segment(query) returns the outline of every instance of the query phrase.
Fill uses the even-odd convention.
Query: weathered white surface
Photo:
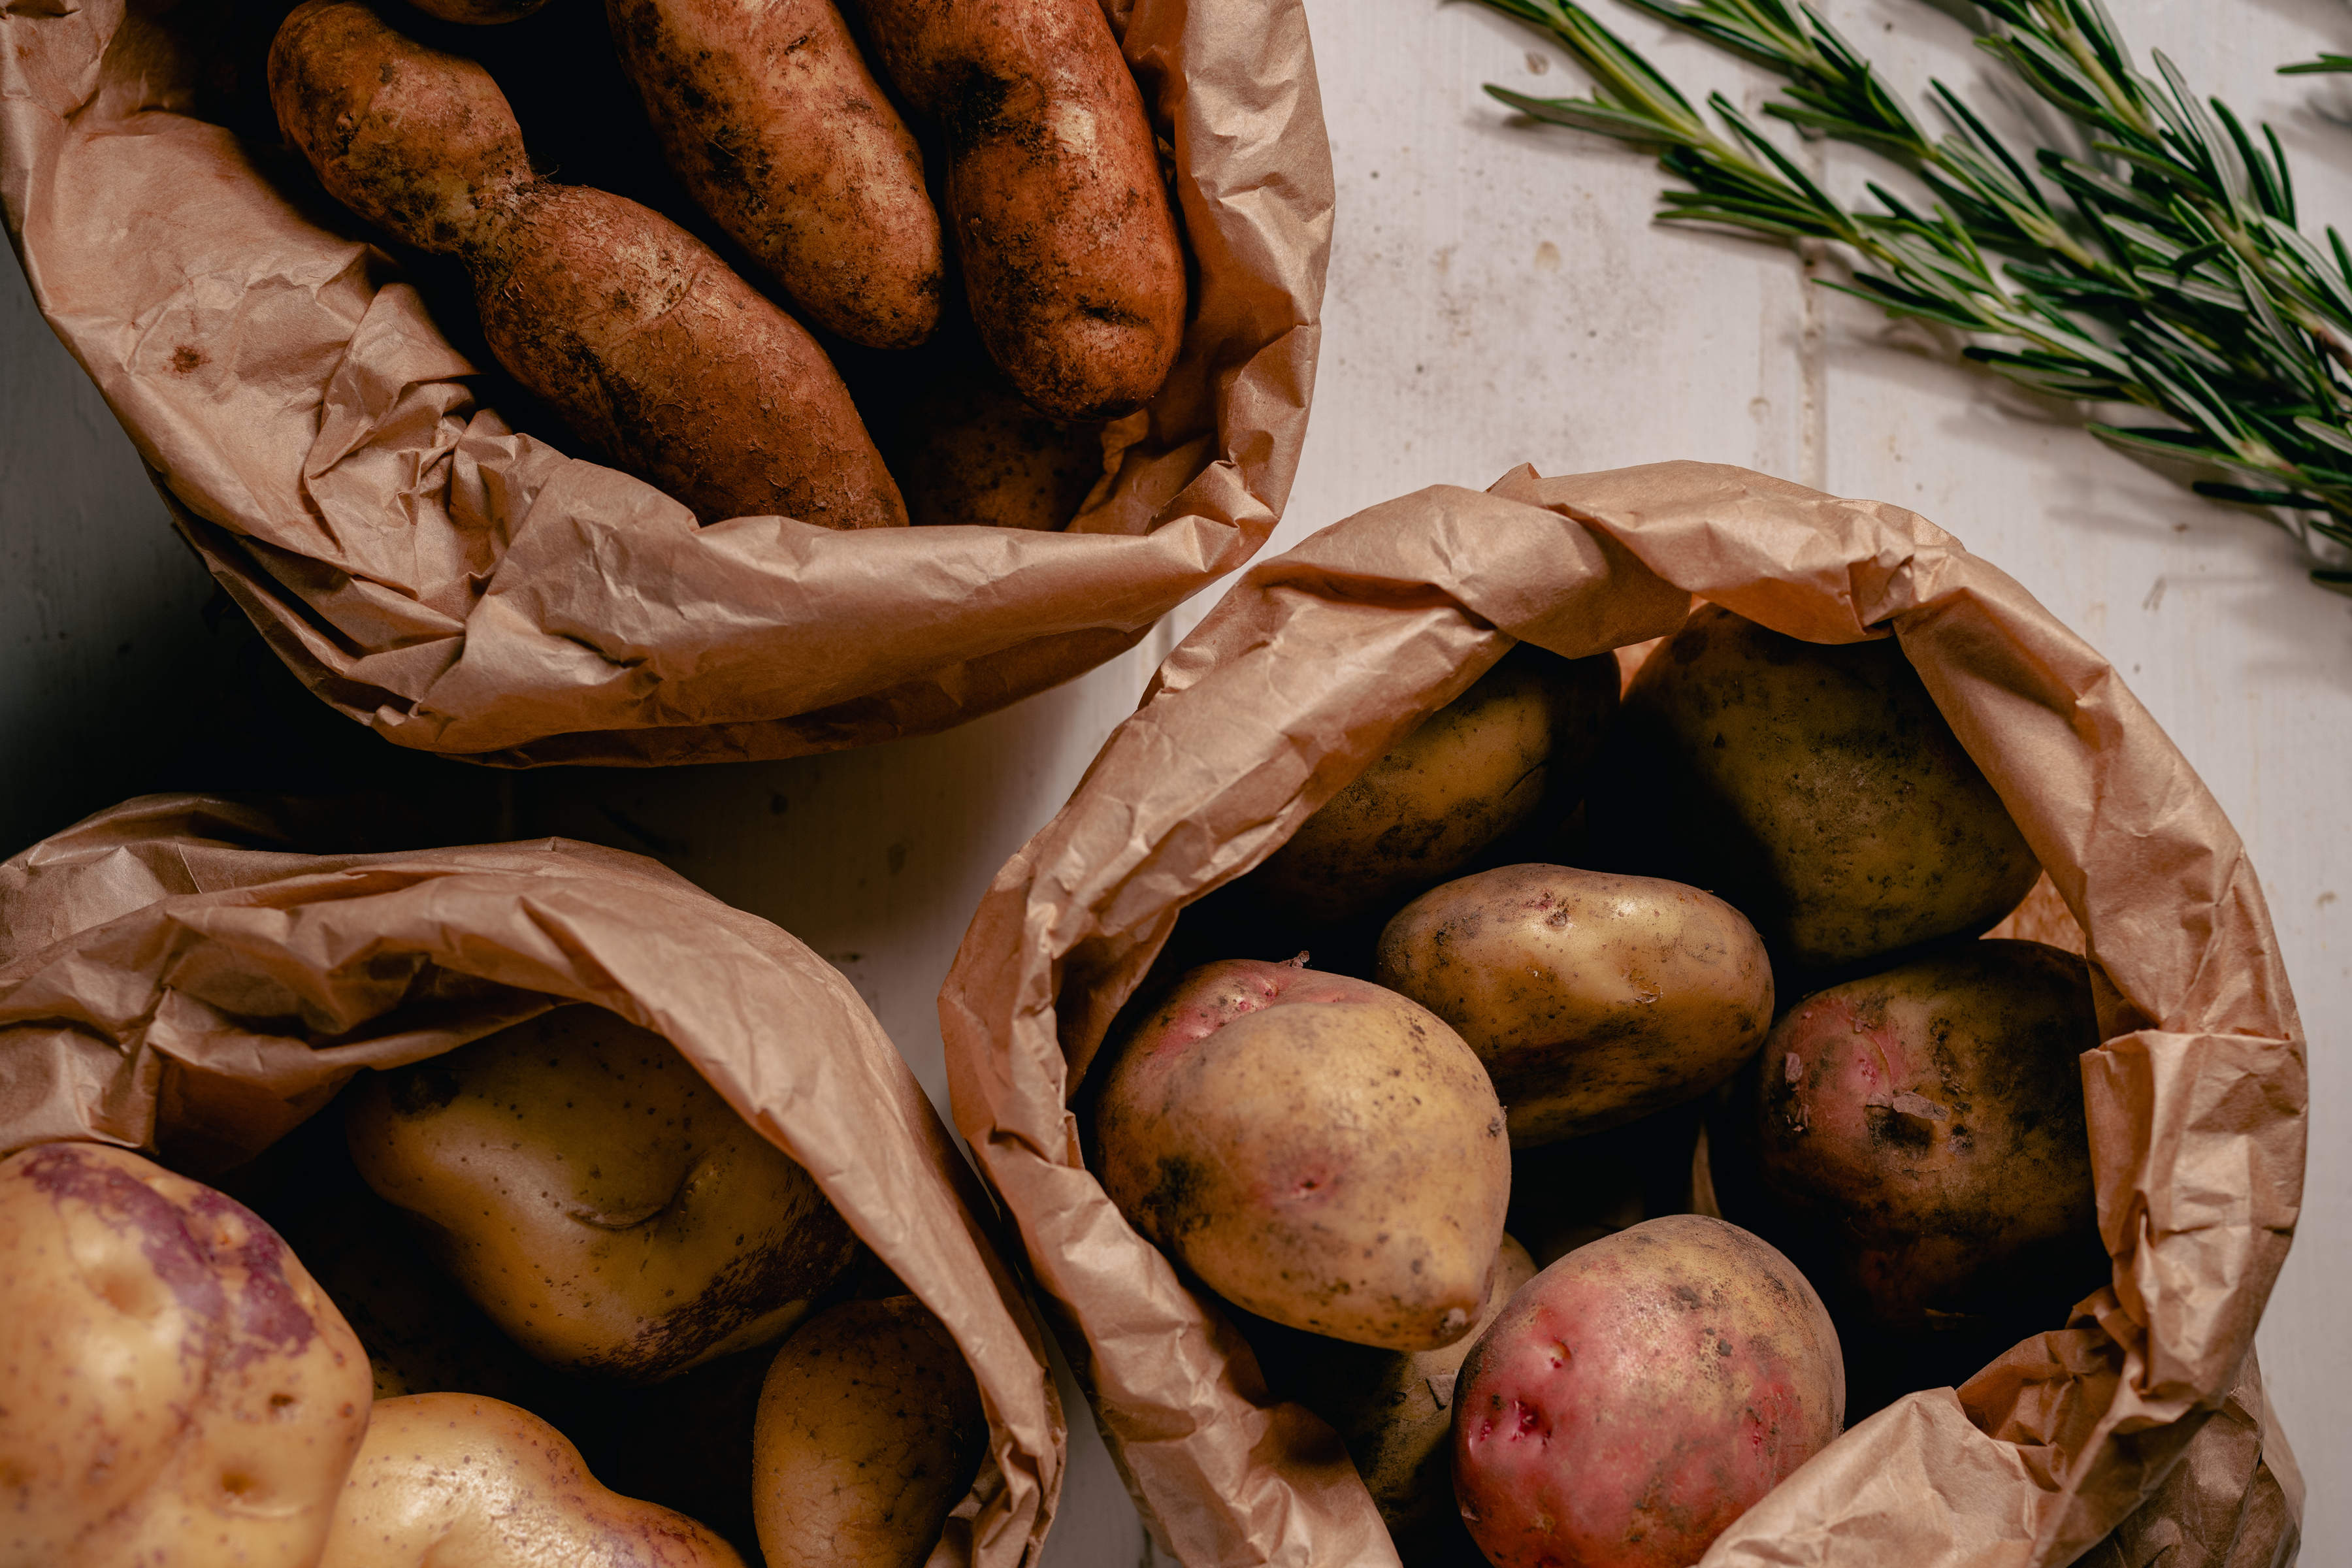
[[[2312,1482],[2306,1563],[2352,1561],[2352,1502],[2332,1480],[2352,1474],[2352,1350],[2327,1305],[2352,1289],[2352,1075],[2341,1051],[2352,980],[2343,775],[2352,753],[2352,605],[2305,584],[2287,540],[2258,521],[2200,503],[1974,373],[1917,331],[1892,332],[1867,308],[1804,287],[1789,252],[1649,223],[1658,177],[1646,159],[1570,133],[1517,128],[1476,89],[1488,79],[1542,93],[1580,91],[1580,78],[1529,36],[1472,6],[1418,0],[1311,0],[1341,202],[1318,406],[1299,485],[1275,548],[1364,506],[1436,481],[1484,485],[1521,460],[1556,473],[1685,456],[1746,464],[1836,491],[1910,504],[2003,565],[2115,659],[2232,814],[2262,871],[2312,1039],[2315,1135],[2300,1237],[2263,1333],[2269,1382]],[[656,853],[716,892],[786,925],[845,968],[944,1107],[934,995],[971,910],[995,868],[1066,797],[1105,732],[1130,708],[1170,628],[1151,646],[1064,689],[947,736],[802,763],[667,772],[529,775],[514,790],[515,822]],[[162,784],[201,783],[139,728],[184,736],[203,710],[167,695],[220,677],[229,658],[194,614],[206,592],[93,393],[37,322],[12,268],[0,292],[0,816],[13,846],[107,802]],[[2352,87],[2270,74],[2274,64],[2352,46],[2352,10],[2332,0],[2109,0],[2137,41],[2168,49],[2200,86],[2277,123],[2294,159],[2306,220],[2352,223],[2352,135],[2310,106],[2352,107]],[[1985,72],[1958,27],[1917,0],[1834,0],[1830,15],[1907,88],[1937,71],[1981,101]],[[1074,1472],[1048,1559],[1058,1568],[1137,1562],[1141,1533],[1087,1420],[1074,1410]],[[1758,100],[1761,79],[1601,0],[1593,7],[1684,81]],[[1826,164],[1842,189],[1869,165],[1836,150]]]

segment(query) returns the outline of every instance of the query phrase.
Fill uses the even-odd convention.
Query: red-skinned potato
[[[1844,1376],[1836,1333],[1819,1297],[1790,1261],[1758,1237],[1718,1220],[1685,1214],[1646,1222],[1569,1253],[1519,1289],[1469,1353],[1457,1384],[1453,1470],[1462,1517],[1472,1536],[1496,1568],[1687,1568],[1746,1510],[1837,1436],[1843,1419]]]
[[[1465,1337],[1485,1301],[1509,1196],[1509,1158],[1501,1109],[1475,1055],[1443,1022],[1415,1004],[1365,982],[1284,963],[1234,960],[1192,970],[1116,1045],[1095,1112],[1103,1182],[1114,1203],[1139,1230],[1234,1304],[1281,1324],[1393,1351],[1430,1350]]]
[[[751,1454],[754,1516],[767,1568],[922,1568],[951,1512],[969,1489],[984,1449],[988,1431],[978,1387],[953,1338],[914,1296],[845,1302],[814,1318],[786,1341],[769,1369],[761,1392]]]
[[[744,1568],[742,1558],[714,1533],[676,1511],[614,1494],[595,1481],[573,1446],[548,1424],[517,1406],[474,1394],[434,1393],[378,1401],[363,1447],[336,1505],[331,1533],[317,1568]]]
[[[2100,1043],[2086,966],[2080,957],[2034,942],[1982,941],[1813,994],[1789,1013],[1769,1037],[1758,1063],[1757,1152],[1765,1190],[1824,1236],[1843,1289],[1857,1292],[1876,1323],[1906,1331],[1960,1316],[2001,1315],[2046,1293],[2064,1299],[2042,1303],[2059,1311],[2103,1269],[2079,1057]]]
[[[271,1229],[235,1200],[115,1147],[57,1142],[24,1151],[0,1163],[0,1563],[14,1568],[114,1568],[152,1563],[176,1568],[311,1568],[325,1540],[337,1498],[368,1423],[371,1377],[367,1359],[339,1313]]]

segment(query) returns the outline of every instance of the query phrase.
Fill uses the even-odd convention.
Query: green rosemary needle
[[[1624,0],[1783,78],[1765,112],[1801,132],[1857,144],[1912,172],[1933,197],[1924,209],[1873,182],[1876,211],[1845,206],[1720,93],[1707,99],[1719,131],[1661,73],[1572,0],[1480,0],[1548,34],[1578,59],[1596,83],[1591,98],[1540,99],[1489,85],[1490,95],[1527,116],[1652,147],[1685,188],[1663,193],[1663,217],[1845,245],[1864,263],[1852,285],[1828,283],[1887,310],[2004,342],[1971,344],[1965,354],[2026,386],[2061,397],[2136,405],[2177,422],[2168,426],[2090,425],[2109,444],[2233,477],[2194,483],[2208,497],[2283,510],[2294,529],[2352,548],[2352,254],[2332,226],[2322,247],[2299,231],[2287,159],[2266,125],[2258,141],[2221,100],[2198,100],[2169,59],[2155,54],[2156,79],[2140,72],[2099,0],[1978,0],[1991,25],[1978,43],[2082,133],[2084,154],[2041,146],[2021,161],[1955,92],[1935,81],[1929,94],[1947,130],[1934,135],[1811,4],[1783,0]],[[2318,571],[2331,586],[2352,584],[2352,572]]]

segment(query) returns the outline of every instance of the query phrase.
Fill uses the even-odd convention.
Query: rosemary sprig
[[[1722,225],[1776,238],[1815,237],[1848,246],[1865,263],[1852,285],[1828,284],[1906,316],[2007,342],[1969,345],[1966,355],[2032,389],[2067,398],[2137,404],[2178,424],[2089,426],[2109,444],[2226,472],[2241,482],[2198,481],[2200,494],[2286,510],[2293,527],[2352,545],[2352,254],[2332,227],[2323,248],[2300,232],[2284,151],[2265,125],[2259,142],[2221,100],[2196,99],[2171,61],[2155,54],[2156,80],[2139,72],[2100,0],[1977,0],[1995,26],[1978,42],[2082,133],[2082,154],[2042,146],[2022,162],[1940,80],[1929,91],[1946,131],[1934,135],[1807,0],[1624,0],[1782,77],[1786,85],[1764,112],[1805,134],[1859,144],[1916,174],[1933,197],[1925,211],[1874,182],[1877,211],[1846,207],[1720,93],[1707,99],[1720,132],[1655,68],[1572,0],[1481,0],[1552,36],[1595,79],[1593,97],[1542,100],[1488,85],[1491,96],[1530,117],[1660,149],[1662,165],[1688,187],[1662,194],[1665,219]],[[2318,572],[2330,585],[2352,584],[2352,573]]]

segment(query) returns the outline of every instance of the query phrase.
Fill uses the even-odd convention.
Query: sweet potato
[[[985,1447],[988,1430],[977,1385],[953,1338],[915,1296],[843,1303],[811,1321],[786,1341],[771,1365],[761,1393],[752,1447],[753,1510],[767,1568],[921,1568],[937,1543],[949,1515],[969,1489]]]
[[[679,1513],[608,1491],[590,1474],[575,1447],[555,1428],[520,1407],[474,1394],[436,1393],[378,1401],[363,1447],[336,1505],[331,1531],[317,1568],[745,1568],[741,1557],[707,1528]]]
[[[17,1568],[106,1568],[163,1563],[178,1568],[310,1568],[369,1420],[370,1365],[350,1329],[274,1231],[235,1200],[117,1148],[52,1142],[0,1161],[0,1563]]]
[[[1140,92],[1095,0],[861,0],[884,71],[912,105],[938,121],[948,144],[945,198],[973,315],[990,352],[1024,398],[1041,412],[1059,419],[1109,419],[1141,406],[1164,382],[1181,343],[1187,293],[1183,258]]]
[[[1649,1221],[1572,1251],[1520,1289],[1470,1352],[1457,1383],[1453,1470],[1463,1520],[1496,1568],[1688,1568],[1739,1514],[1839,1434],[1845,1384],[1836,1332],[1818,1295],[1784,1257],[1756,1237],[1718,1220],[1685,1214]]]
[[[439,20],[467,26],[492,26],[516,21],[539,10],[547,0],[408,0],[419,10]]]
[[[1115,1047],[1095,1110],[1103,1185],[1130,1223],[1231,1301],[1276,1322],[1369,1345],[1410,1352],[1464,1339],[1486,1299],[1508,1202],[1509,1159],[1501,1110],[1475,1056],[1442,1022],[1413,1003],[1362,981],[1275,963],[1236,960],[1193,970]]]
[[[606,0],[607,18],[622,60],[640,94],[669,163],[698,204],[817,322],[853,342],[877,348],[908,349],[928,339],[939,322],[944,272],[939,218],[926,188],[920,151],[867,68],[832,0]]]
[[[472,1298],[521,1346],[544,1362],[649,1383],[781,1336],[800,1320],[855,1255],[855,1237],[806,1172],[742,1120],[665,1038],[594,1007],[573,1005],[411,1067],[364,1078],[349,1091],[348,1142],[361,1174],[380,1195],[419,1217],[437,1255]]]
[[[616,463],[668,491],[706,521],[779,514],[838,529],[904,524],[905,507],[833,365],[808,333],[684,230],[646,208],[605,192],[536,179],[505,96],[478,64],[415,44],[360,0],[308,0],[283,22],[268,55],[269,96],[281,126],[336,198],[403,241],[460,258],[471,276],[485,336],[501,365]]]

